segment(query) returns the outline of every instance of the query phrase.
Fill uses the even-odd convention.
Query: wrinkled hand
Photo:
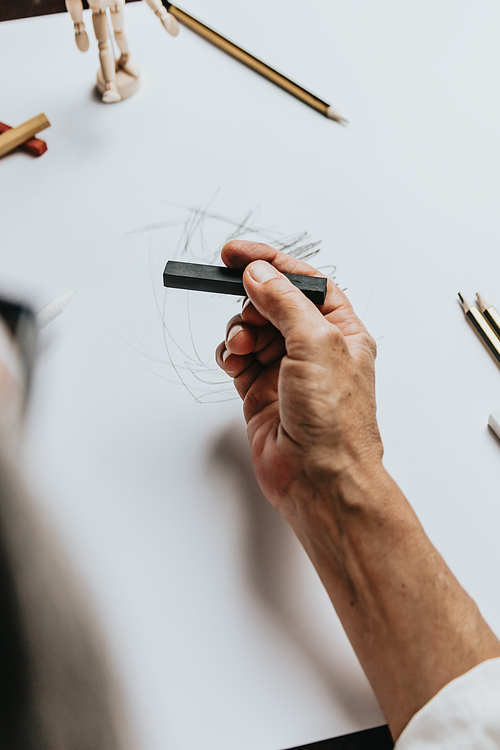
[[[315,566],[385,714],[393,736],[396,740],[413,715],[449,682],[482,662],[500,655],[500,643],[432,545],[402,493],[382,467],[382,446],[377,426],[374,387],[375,344],[342,292],[330,281],[325,304],[318,309],[279,272],[317,275],[310,266],[262,244],[230,241],[221,252],[226,265],[244,269],[243,282],[249,299],[242,311],[229,322],[225,341],[217,349],[217,362],[232,378],[243,401],[255,471],[264,494],[289,522]]]
[[[307,264],[264,244],[232,240],[222,249],[222,259],[228,267],[244,269],[243,282],[248,295],[241,313],[228,322],[225,341],[216,350],[216,362],[231,377],[243,402],[255,471],[263,492],[271,503],[289,518],[301,496],[311,497],[311,488],[319,487],[327,476],[338,476],[356,464],[380,466],[383,451],[376,420],[374,376],[375,342],[355,314],[346,296],[329,280],[325,303],[318,308],[279,272],[324,276]]]

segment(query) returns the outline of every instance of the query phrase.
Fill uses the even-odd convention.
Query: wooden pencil
[[[476,297],[477,295],[479,309],[494,330],[498,337],[500,338],[500,315],[496,309],[481,295],[477,292]]]
[[[500,363],[500,340],[494,330],[481,313],[478,308],[470,302],[460,293],[458,293],[460,304],[468,320],[486,345],[495,359]]]
[[[313,94],[246,51],[173,4],[164,0],[163,3],[169,12],[183,25],[209,42],[294,96],[326,117],[341,124],[346,124],[347,120],[339,115],[328,103]]]

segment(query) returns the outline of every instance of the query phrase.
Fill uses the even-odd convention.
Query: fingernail
[[[226,360],[230,354],[229,350],[225,349],[222,355],[222,362],[225,363],[226,361]]]
[[[250,298],[246,298],[242,306],[242,312],[247,308],[251,301]]]
[[[260,283],[263,283],[277,277],[278,273],[271,265],[263,261],[257,261],[251,264],[249,269],[249,273],[254,280]]]
[[[243,326],[236,324],[230,330],[228,334],[227,339],[228,342],[232,339],[239,333],[244,330]]]

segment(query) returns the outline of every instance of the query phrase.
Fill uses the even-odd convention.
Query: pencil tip
[[[460,291],[458,294],[460,304],[465,312],[468,312],[472,305],[471,304],[464,296]]]
[[[348,121],[336,112],[333,108],[334,107],[329,106],[326,113],[327,118],[335,121],[340,124],[344,126],[348,124]]]
[[[483,313],[487,308],[491,307],[491,304],[485,300],[485,299],[481,294],[477,293],[476,294],[476,295],[478,302],[479,307],[481,312]]]

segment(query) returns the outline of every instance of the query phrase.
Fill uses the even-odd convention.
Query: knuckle
[[[377,357],[377,344],[372,335],[366,332],[363,337],[363,344],[366,350],[373,360]]]
[[[342,332],[335,326],[330,324],[319,327],[319,325],[313,333],[313,340],[316,345],[317,346],[326,351],[331,350],[337,350],[344,346],[344,338]]]
[[[285,316],[296,315],[303,310],[303,302],[305,299],[300,291],[295,288],[286,280],[281,278],[277,278],[268,281],[263,287],[267,287],[263,290],[266,295],[265,303],[270,312],[274,312],[275,314]]]
[[[294,332],[294,336],[286,341],[287,350],[293,348],[294,351],[305,353],[309,352],[309,357],[313,352],[315,357],[321,358],[324,355],[333,351],[338,352],[341,348],[345,346],[342,333],[336,327],[329,324],[323,324],[321,323],[311,327],[298,325]]]
[[[226,338],[231,328],[236,324],[241,324],[242,320],[240,314],[233,316],[228,322],[226,328]]]

